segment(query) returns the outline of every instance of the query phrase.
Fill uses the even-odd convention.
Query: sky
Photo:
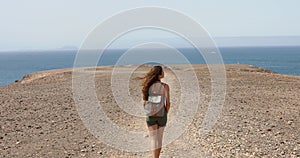
[[[81,43],[87,35],[95,26],[111,16],[123,10],[139,7],[148,6],[154,6],[170,8],[181,12],[191,17],[199,23],[214,37],[259,36],[300,36],[300,12],[299,8],[300,4],[300,0],[228,0],[224,1],[216,0],[193,0],[189,1],[175,0],[128,0],[124,1],[111,0],[107,1],[95,0],[42,0],[0,0],[0,17],[1,21],[0,30],[0,50],[47,49],[53,49],[65,47],[79,47]],[[151,37],[160,38],[168,38],[176,36],[168,33],[156,32],[144,30],[127,37],[136,38],[147,38]]]

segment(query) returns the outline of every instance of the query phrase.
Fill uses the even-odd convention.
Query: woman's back
[[[147,104],[145,108],[148,116],[156,116],[161,117],[165,115],[166,115],[166,98],[164,84],[161,82],[154,82],[149,88],[149,94]]]
[[[151,94],[156,95],[160,95],[164,97],[165,97],[165,93],[164,84],[161,82],[156,82],[152,84],[149,88],[149,95]]]

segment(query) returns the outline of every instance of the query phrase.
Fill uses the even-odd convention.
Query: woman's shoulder
[[[159,82],[164,85],[168,85],[168,84],[164,82]]]
[[[165,88],[169,88],[169,85],[167,83],[161,82],[162,84]]]

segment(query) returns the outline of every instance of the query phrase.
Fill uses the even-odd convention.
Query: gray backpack
[[[149,88],[149,92],[148,101],[146,101],[145,110],[147,116],[156,116],[160,117],[164,116],[166,108],[165,110],[165,108],[166,98],[164,86],[161,82],[155,82],[157,83],[153,83]]]

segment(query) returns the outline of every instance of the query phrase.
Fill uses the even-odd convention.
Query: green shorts
[[[150,126],[158,124],[156,125],[161,126],[166,126],[167,120],[167,113],[165,113],[164,116],[161,117],[157,116],[147,116],[146,119],[147,126]]]

